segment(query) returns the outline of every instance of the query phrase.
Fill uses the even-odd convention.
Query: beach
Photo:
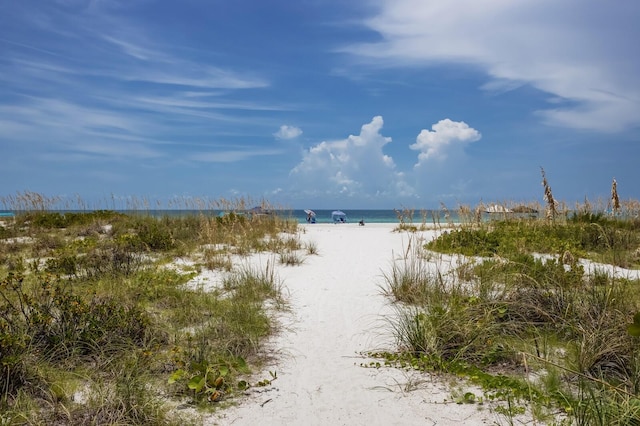
[[[486,404],[457,404],[453,396],[455,392],[465,392],[472,388],[462,382],[389,367],[374,368],[366,352],[395,348],[389,325],[394,309],[389,300],[382,295],[383,274],[389,271],[393,260],[403,257],[411,237],[413,245],[419,239],[431,240],[438,231],[428,230],[413,234],[392,231],[398,225],[377,223],[360,226],[356,223],[341,224],[305,224],[300,226],[300,238],[303,244],[314,243],[319,254],[305,254],[303,264],[296,266],[277,265],[277,270],[291,309],[278,317],[282,328],[269,342],[267,351],[275,356],[263,371],[255,372],[255,381],[277,377],[269,386],[251,388],[244,399],[238,400],[238,405],[219,411],[205,422],[211,425],[464,425],[500,424],[500,417]],[[268,262],[268,255],[253,257],[252,262],[264,265]],[[475,388],[475,395],[482,394]]]

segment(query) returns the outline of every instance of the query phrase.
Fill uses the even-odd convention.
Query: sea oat
[[[551,189],[547,181],[545,171],[541,166],[541,172],[543,179],[542,184],[544,187],[544,199],[547,204],[546,215],[547,219],[551,220],[555,219],[556,214],[557,216],[556,203],[557,203],[552,194]]]
[[[620,203],[617,191],[617,182],[615,178],[614,178],[612,182],[611,193],[611,198],[612,210],[615,215],[619,210],[620,208]]]

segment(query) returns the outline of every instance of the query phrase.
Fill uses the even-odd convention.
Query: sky
[[[50,197],[78,198],[103,209],[102,200],[139,197],[157,202],[188,198],[266,200],[271,204],[295,208],[434,208],[497,202],[543,202],[542,167],[556,199],[570,203],[609,198],[613,178],[621,199],[640,199],[640,25],[640,3],[636,0],[350,0],[0,0],[0,198],[32,191]]]

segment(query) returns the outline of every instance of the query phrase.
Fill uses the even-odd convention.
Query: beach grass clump
[[[422,307],[410,307],[399,310],[392,327],[400,348],[416,356],[426,355],[430,359],[439,363],[470,363],[481,366],[509,363],[513,362],[515,350],[493,338],[501,326],[496,317],[499,313],[498,309],[490,309],[486,306],[476,305],[470,308],[467,304],[430,304],[428,308]]]
[[[305,250],[308,255],[318,255],[319,253],[319,249],[317,243],[313,241],[307,241],[304,246]]]
[[[228,292],[232,292],[236,296],[241,295],[242,299],[251,302],[261,302],[266,299],[280,300],[282,289],[282,285],[274,269],[274,261],[268,261],[264,269],[247,265],[242,266],[233,274],[226,277],[223,281],[223,289]]]
[[[412,225],[413,221],[414,213],[415,213],[414,209],[404,207],[401,209],[394,209],[395,214],[401,227],[408,225]]]
[[[283,265],[290,266],[296,266],[300,265],[304,262],[304,258],[296,251],[292,250],[282,250],[278,255],[279,263]]]
[[[423,209],[419,211],[420,220],[414,220],[416,213],[415,209],[404,207],[400,209],[393,209],[398,221],[398,225],[394,228],[394,232],[404,232],[413,233],[424,230],[431,228],[441,228],[441,221],[440,212],[436,210],[429,210]],[[447,219],[450,219],[449,213],[445,206],[443,210]],[[433,226],[429,226],[431,222]]]
[[[384,285],[381,292],[399,302],[412,304],[423,303],[427,303],[428,301],[439,297],[440,292],[444,290],[444,281],[443,276],[436,271],[432,272],[429,268],[429,264],[424,257],[414,252],[423,250],[419,244],[414,244],[410,249],[413,255],[403,257],[402,259],[392,262],[390,272],[383,272]]]
[[[231,258],[230,253],[216,249],[211,249],[207,248],[204,252],[204,264],[207,269],[212,270],[218,270],[231,271],[233,266],[233,262]]]

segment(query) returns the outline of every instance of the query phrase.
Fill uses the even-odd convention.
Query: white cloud
[[[492,80],[483,88],[503,90],[526,84],[548,93],[555,99],[562,99],[563,103],[538,112],[547,123],[569,127],[605,131],[617,131],[640,125],[640,56],[635,54],[640,33],[640,2],[625,0],[612,4],[598,0],[452,0],[448,1],[400,0],[379,0],[379,12],[364,23],[383,37],[381,42],[351,46],[347,51],[379,60],[383,66],[406,65],[432,65],[444,63],[468,64],[485,70]]]
[[[350,135],[345,139],[334,141],[324,141],[312,147],[306,151],[302,160],[291,172],[294,189],[306,193],[341,194],[345,196],[375,197],[392,195],[397,196],[407,196],[413,194],[413,189],[405,182],[403,173],[397,171],[393,159],[383,153],[383,147],[391,142],[391,138],[380,134],[383,124],[382,116],[375,116],[370,123],[363,125],[359,135]]]
[[[297,127],[293,126],[286,125],[282,125],[278,132],[274,133],[274,136],[278,139],[282,139],[286,140],[293,139],[299,136],[303,133],[301,129]]]
[[[417,167],[423,164],[429,159],[442,160],[446,159],[451,151],[458,151],[465,146],[480,139],[481,135],[478,131],[470,127],[464,122],[455,122],[447,118],[440,121],[432,126],[432,131],[424,129],[419,134],[416,139],[416,143],[410,145],[410,149],[419,151]]]

